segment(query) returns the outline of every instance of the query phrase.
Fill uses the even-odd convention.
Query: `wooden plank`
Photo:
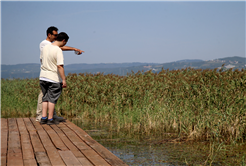
[[[31,131],[30,134],[31,141],[33,146],[34,152],[34,154],[36,158],[37,162],[39,166],[51,166],[50,160],[49,159],[42,144],[40,139],[39,138],[38,133],[37,135],[36,131]]]
[[[72,123],[68,121],[65,123],[61,123],[58,125],[40,125],[40,123],[35,121],[35,118],[16,118],[11,118],[7,119],[1,119],[1,165],[18,165],[33,166],[33,165],[48,166],[55,165],[60,166],[71,165],[94,166],[92,165],[100,166],[119,165],[127,165],[118,162],[120,161],[115,160],[114,155],[110,152],[112,156],[108,158],[106,157],[109,155],[108,150],[94,140],[85,132],[77,126]],[[108,152],[102,152],[105,148]]]
[[[34,157],[35,159],[33,150],[29,135],[23,134],[21,136],[21,141],[22,149],[23,159],[34,159]]]
[[[45,129],[52,141],[55,146],[58,150],[67,151],[68,149],[62,141],[61,139],[53,129],[48,125],[43,125],[42,127]]]
[[[8,121],[7,123],[8,120],[4,118],[1,118],[1,129],[8,129]]]
[[[90,162],[89,162],[87,158],[83,157],[81,157],[83,158],[79,157],[77,158],[82,165],[83,166],[92,166],[94,165]]]
[[[96,141],[91,138],[88,134],[79,127],[72,123],[72,122],[67,121],[63,123],[65,124],[71,129],[84,141],[92,148],[101,156],[110,164],[113,165],[125,166],[128,164],[126,164],[120,159],[103,146]]]
[[[65,125],[62,123],[61,123],[57,125],[66,135],[69,139],[78,149],[82,150],[87,149],[91,149],[88,145],[81,140],[74,132]]]
[[[95,165],[98,166],[110,166],[101,156],[92,149],[86,149],[81,152]]]
[[[42,144],[40,139],[39,138],[38,133],[37,135],[36,131],[32,131],[31,133],[30,131],[30,136],[34,151],[34,153],[37,152],[45,152],[45,150]]]
[[[35,118],[30,118],[30,120],[37,131],[40,130],[44,131],[43,126],[42,128],[42,124],[41,126],[39,121],[38,123]]]
[[[27,129],[29,132],[33,131],[37,131],[36,130],[29,118],[23,118],[24,121]]]
[[[24,122],[22,118],[17,118],[18,129],[19,129],[20,134],[29,134],[27,130]]]
[[[7,161],[7,165],[10,166],[18,165],[19,166],[23,166],[23,162],[21,148],[19,133],[18,127],[17,126],[16,119],[14,118],[9,118],[8,121],[9,132],[8,143],[8,148]]]
[[[73,154],[71,151],[59,151],[60,154],[63,160],[66,164],[68,166],[75,166],[73,165],[78,166],[82,166],[79,161]]]
[[[37,166],[37,163],[35,159],[24,159],[24,166]]]
[[[8,140],[8,126],[7,119],[1,118],[1,166],[6,166],[7,164],[7,156]]]
[[[73,149],[74,151],[78,150],[73,144],[61,130],[55,125],[51,125],[51,126],[53,129],[59,136],[64,143],[68,149],[72,151]]]
[[[23,166],[23,162],[22,155],[21,153],[8,153],[7,158],[7,166]]]
[[[22,138],[25,149],[24,147],[23,149],[25,153],[23,154],[24,160],[24,165],[36,165],[51,166],[51,165],[50,161],[40,140],[35,128],[31,122],[29,118],[23,118],[24,124],[22,123],[22,121],[18,119],[18,124],[20,124],[21,129],[21,133],[23,133]],[[31,144],[33,148],[33,153],[33,154],[27,149],[30,149]],[[29,132],[29,139],[25,134],[27,132],[28,134]],[[34,160],[36,156],[36,158],[35,163],[33,159],[33,157],[32,159],[34,153]],[[24,125],[25,123],[26,129],[27,130],[25,132],[24,126]],[[29,142],[27,141],[30,140]]]
[[[48,157],[46,153],[44,152],[35,152],[36,159],[38,163],[39,166],[52,166]]]
[[[45,149],[52,165],[63,166],[65,166],[65,164],[60,156],[60,155],[57,150],[55,146],[53,144],[51,140],[46,132],[46,131],[41,129],[42,125],[41,127],[40,123],[35,121],[34,123],[33,121],[34,126],[39,128],[39,130],[37,130],[38,134]]]
[[[31,159],[35,159],[34,154],[31,142],[29,135],[29,133],[28,133],[24,122],[22,118],[17,118],[18,129],[19,129],[21,136],[21,143],[23,158],[24,160]],[[24,164],[25,166],[25,161]]]
[[[56,125],[51,125],[51,126],[55,132],[56,132],[67,147],[74,155],[80,162],[82,165],[83,166],[93,166],[93,164],[80,152],[77,148],[67,137]]]
[[[7,164],[7,156],[1,156],[1,166],[6,166]]]
[[[73,143],[83,154],[88,160],[95,165],[102,165],[109,166],[109,164],[100,156],[92,149],[82,140],[70,129],[65,125],[63,123],[59,123],[61,124],[57,125],[67,136]]]

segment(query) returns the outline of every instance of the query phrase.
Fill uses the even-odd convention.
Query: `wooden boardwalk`
[[[1,118],[1,166],[33,166],[37,165],[42,166],[108,166],[124,166],[128,165],[121,160],[100,144],[94,140],[83,130],[68,120],[57,125],[40,125],[40,123],[35,121],[35,118],[13,118],[5,119]]]

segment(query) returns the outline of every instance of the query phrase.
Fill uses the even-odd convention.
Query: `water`
[[[86,121],[76,120],[74,119],[69,121],[71,121],[88,133],[92,138],[101,144],[109,150],[115,155],[123,161],[130,166],[165,165],[163,166],[182,165],[228,165],[243,165],[246,154],[245,145],[241,146],[235,147],[235,145],[223,145],[221,149],[218,149],[217,143],[216,146],[211,145],[211,142],[174,142],[162,141],[165,140],[173,140],[172,133],[166,134],[168,133],[159,134],[161,133],[156,133],[152,135],[148,135],[125,132],[116,132],[116,129],[112,129],[112,126],[105,124],[97,124]]]

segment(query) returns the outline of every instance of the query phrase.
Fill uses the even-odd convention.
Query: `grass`
[[[246,71],[242,69],[241,71],[237,70],[218,71],[217,69],[211,70],[206,70],[187,68],[180,70],[163,70],[159,73],[146,72],[130,73],[126,76],[120,76],[111,74],[105,75],[101,73],[95,75],[86,73],[80,74],[70,74],[66,77],[68,86],[64,89],[60,98],[56,106],[56,111],[62,116],[69,118],[91,119],[95,122],[108,123],[120,130],[127,130],[134,133],[146,134],[147,135],[154,132],[170,132],[177,133],[179,139],[192,140],[214,140],[227,143],[244,142],[246,138],[245,116],[246,104]],[[1,79],[1,113],[2,117],[18,117],[35,116],[38,95],[40,90],[38,79],[13,79],[15,80]]]

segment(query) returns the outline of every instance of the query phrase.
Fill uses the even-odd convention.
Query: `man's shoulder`
[[[51,47],[54,49],[62,51],[62,50],[59,46],[53,45],[51,43]]]
[[[46,40],[43,40],[40,44],[40,45],[47,44],[51,44],[51,42],[45,39]]]
[[[55,45],[51,44],[48,44],[44,46],[43,49],[57,50],[63,51],[61,49],[61,48]]]
[[[51,42],[47,40],[43,40],[40,44],[39,47],[40,45],[40,50],[41,52],[44,46],[52,44],[51,43]]]

